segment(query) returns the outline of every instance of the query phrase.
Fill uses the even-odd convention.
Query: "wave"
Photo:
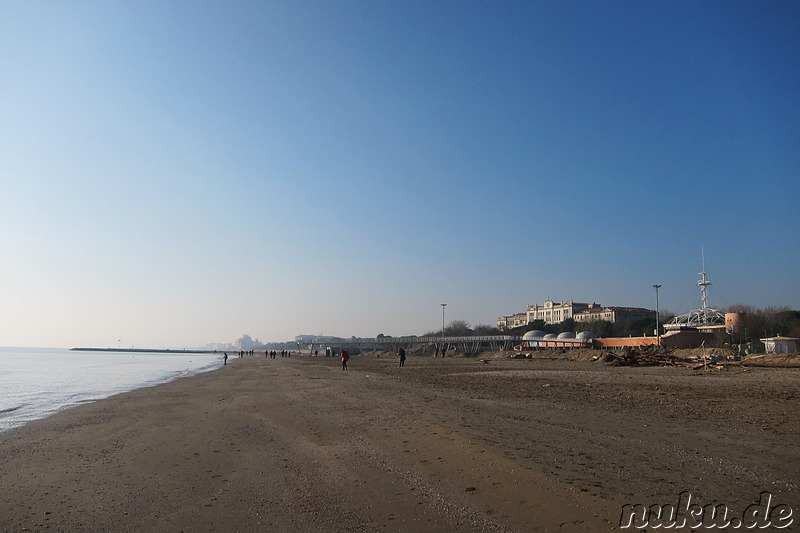
[[[13,407],[5,409],[0,409],[0,414],[3,414],[16,411],[25,406],[25,404],[22,404],[15,407]]]

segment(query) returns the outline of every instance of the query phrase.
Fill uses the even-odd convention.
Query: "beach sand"
[[[759,368],[706,372],[682,368],[611,368],[600,362],[553,360],[501,360],[409,358],[402,369],[394,357],[353,356],[345,372],[336,358],[232,359],[221,369],[80,406],[0,436],[0,531],[239,531],[610,531],[618,526],[623,503],[677,503],[679,493],[689,490],[700,503],[721,502],[738,511],[757,500],[763,490],[800,513],[797,483],[800,479],[798,369]]]

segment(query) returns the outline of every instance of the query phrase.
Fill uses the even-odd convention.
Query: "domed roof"
[[[587,340],[597,338],[595,334],[593,332],[587,331],[582,331],[577,334],[576,338],[580,340]]]
[[[575,333],[573,332],[563,332],[559,334],[558,334],[557,338],[560,339],[574,339],[575,337]]]
[[[538,330],[533,330],[526,332],[523,336],[523,340],[537,339],[545,336],[545,332]]]
[[[547,334],[544,336],[544,340],[556,340],[556,338],[557,338],[555,334]]]

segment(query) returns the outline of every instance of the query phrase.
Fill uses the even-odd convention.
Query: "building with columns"
[[[641,318],[655,318],[655,311],[643,308],[623,307],[594,307],[577,312],[573,317],[576,322],[590,323],[600,321],[606,321],[614,323]]]
[[[559,323],[571,318],[581,311],[598,307],[595,303],[590,304],[586,303],[578,303],[571,300],[566,300],[558,302],[547,300],[543,305],[535,304],[529,305],[526,312],[498,318],[498,329],[505,330],[526,325],[537,320],[541,320],[547,324]]]
[[[499,330],[507,330],[527,325],[536,320],[541,320],[546,324],[553,324],[562,322],[571,318],[580,323],[589,323],[599,321],[605,321],[616,323],[638,318],[655,317],[655,311],[643,308],[623,307],[603,307],[595,303],[579,303],[572,300],[566,300],[558,302],[547,300],[542,305],[534,304],[528,306],[527,311],[508,316],[498,317],[497,326]]]

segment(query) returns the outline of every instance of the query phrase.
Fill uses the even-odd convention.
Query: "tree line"
[[[735,334],[742,337],[742,342],[777,336],[800,338],[800,311],[791,309],[787,307],[768,307],[761,310],[748,305],[738,304],[729,307],[728,312],[744,313],[744,327]]]

